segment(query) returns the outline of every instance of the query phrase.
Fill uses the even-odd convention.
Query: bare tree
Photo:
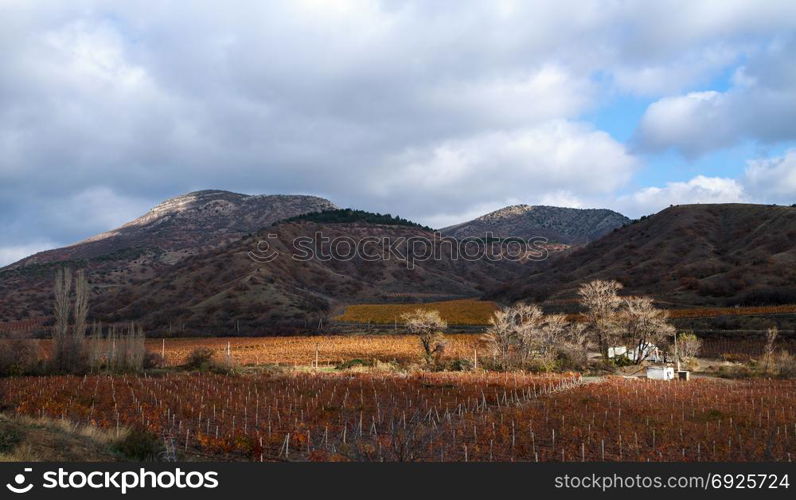
[[[486,331],[482,338],[489,346],[494,358],[504,368],[525,364],[533,353],[540,345],[542,341],[541,330],[545,316],[537,305],[517,304],[513,306],[504,308],[495,312],[490,320],[490,326]]]
[[[573,361],[578,365],[585,368],[588,364],[588,357],[590,345],[590,336],[586,324],[574,322],[569,324],[566,333],[566,341],[571,353],[573,354]]]
[[[515,347],[514,349],[519,361],[522,365],[526,364],[534,354],[543,348],[544,343],[543,326],[545,318],[541,309],[538,305],[518,304],[509,308],[507,318],[512,329],[511,342]]]
[[[687,362],[693,361],[697,356],[701,348],[702,342],[693,332],[683,332],[678,335],[677,340],[677,355],[680,361]]]
[[[57,364],[66,356],[64,352],[67,348],[69,330],[70,302],[70,298],[72,283],[72,276],[71,269],[67,268],[63,268],[56,271],[54,286],[54,313],[55,321],[53,329],[53,362]],[[58,369],[63,368],[59,366]]]
[[[76,274],[75,281],[74,318],[74,335],[81,338],[85,336],[87,326],[88,304],[88,299],[89,289],[87,280],[85,275],[85,271],[81,270]]]
[[[68,267],[56,271],[54,286],[54,310],[55,322],[53,332],[53,349],[52,364],[56,370],[78,372],[82,371],[86,368],[87,356],[85,332],[86,332],[88,307],[88,285],[83,270],[76,275],[75,288],[74,306],[70,302],[72,287],[72,272]],[[73,321],[71,330],[69,321],[70,311],[73,311]]]
[[[526,368],[532,366],[548,371],[554,367],[560,352],[571,347],[570,340],[577,337],[578,345],[583,346],[583,327],[574,327],[569,323],[564,315],[545,315],[538,305],[518,304],[496,311],[490,321],[490,326],[482,338],[489,346],[496,361],[504,368]],[[575,337],[571,337],[574,331]]]
[[[618,311],[622,303],[618,293],[622,286],[618,281],[610,281],[597,280],[581,285],[578,291],[582,305],[586,310],[585,315],[587,328],[604,358],[608,360],[608,350],[619,334]]]
[[[444,337],[443,331],[447,328],[447,322],[442,319],[438,311],[434,310],[425,310],[419,308],[412,312],[402,314],[401,318],[404,322],[411,333],[419,335],[424,355],[426,361],[437,363],[444,353],[447,342]]]
[[[112,326],[108,328],[107,335],[103,336],[102,327],[98,324],[93,325],[88,348],[90,368],[96,371],[107,370],[113,372],[138,372],[143,370],[146,352],[143,328],[132,322],[127,329]]]
[[[482,337],[482,340],[487,343],[495,359],[499,359],[504,363],[508,360],[511,349],[514,342],[515,330],[515,325],[513,319],[513,313],[510,308],[504,308],[494,312],[490,320],[490,325]]]
[[[764,346],[763,355],[763,359],[766,370],[770,369],[775,349],[775,342],[778,336],[778,330],[776,326],[768,328],[766,335],[766,342]]]
[[[651,348],[660,344],[675,333],[675,328],[668,323],[668,313],[664,310],[656,308],[649,297],[628,297],[623,300],[624,308],[620,315],[620,320],[623,327],[625,337],[631,345],[635,345],[636,355],[635,360],[637,364],[648,358],[651,353]]]

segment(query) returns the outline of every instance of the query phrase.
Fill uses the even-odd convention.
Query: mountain
[[[198,255],[222,246],[270,225],[276,221],[309,213],[337,209],[333,203],[325,199],[312,196],[286,195],[247,195],[217,190],[193,192],[164,201],[142,216],[118,228],[89,238],[74,245],[38,253],[0,269],[0,321],[22,319],[50,314],[50,290],[55,269],[64,265],[87,270],[98,298],[104,297],[108,291],[154,277],[192,255]]]
[[[470,237],[483,238],[488,232],[496,237],[507,238],[512,237],[526,239],[537,237],[547,238],[549,242],[570,245],[585,244],[629,223],[630,219],[616,212],[606,209],[581,209],[546,206],[514,205],[487,214],[468,222],[444,228],[439,231],[444,235],[461,239]]]
[[[303,326],[328,316],[337,306],[353,302],[413,301],[478,296],[515,276],[524,265],[520,262],[457,258],[448,254],[450,248],[408,264],[405,256],[408,242],[426,240],[438,249],[443,245],[430,229],[397,216],[337,208],[325,199],[302,196],[250,196],[220,191],[202,191],[167,200],[134,221],[71,246],[37,254],[0,270],[0,322],[48,318],[52,308],[52,281],[56,270],[63,266],[86,270],[91,288],[91,319],[106,322],[137,321],[151,332],[209,334],[232,331],[232,325],[266,334]],[[299,242],[309,242],[326,252],[366,241],[379,245],[366,251],[380,255],[376,260],[361,253],[350,258],[295,258]],[[252,251],[257,256],[263,242],[280,253],[274,261],[251,258]]]
[[[284,221],[217,249],[187,258],[156,276],[113,290],[93,311],[107,322],[136,320],[152,332],[182,334],[232,333],[238,328],[245,334],[278,334],[313,325],[332,314],[336,307],[347,303],[415,301],[477,296],[516,275],[523,264],[513,262],[491,262],[487,258],[474,261],[452,258],[444,251],[439,258],[420,259],[411,266],[406,262],[403,242],[414,239],[434,240],[433,233],[415,225],[360,222],[317,223],[307,219],[288,222]],[[349,255],[348,242],[373,242],[364,252]],[[333,247],[343,254],[336,258],[327,258]],[[315,258],[301,258],[310,247]],[[276,251],[274,260],[264,258]],[[390,253],[390,247],[397,248],[399,253]]]
[[[532,300],[565,303],[576,296],[577,287],[582,283],[595,279],[615,279],[624,284],[627,293],[652,295],[671,306],[704,305],[759,305],[796,302],[796,207],[741,204],[706,204],[674,206],[632,224],[622,227],[584,247],[556,257],[531,269],[519,279],[498,289],[490,295],[500,301]]]
[[[319,197],[295,195],[248,195],[218,190],[207,190],[189,193],[169,199],[159,204],[144,215],[116,229],[93,236],[85,240],[69,246],[36,254],[9,266],[22,267],[27,265],[70,260],[91,259],[131,249],[145,249],[161,252],[161,259],[167,261],[183,258],[186,253],[194,253],[253,232],[280,220],[313,212],[336,209],[332,202]]]

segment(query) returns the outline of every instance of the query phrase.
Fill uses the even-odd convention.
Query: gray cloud
[[[136,216],[164,198],[196,189],[217,188],[252,193],[310,193],[329,197],[339,204],[392,212],[440,226],[488,207],[514,202],[607,200],[641,165],[623,144],[581,120],[607,95],[628,92],[654,96],[683,91],[751,52],[749,47],[795,26],[792,2],[698,4],[691,2],[620,4],[612,2],[512,2],[301,0],[278,2],[212,2],[172,3],[16,0],[0,5],[0,182],[0,220],[5,236],[0,248],[0,264],[30,247],[73,242]],[[777,79],[751,61],[744,71],[768,82]]]

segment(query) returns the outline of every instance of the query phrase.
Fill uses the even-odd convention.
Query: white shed
[[[624,346],[618,346],[614,347],[608,347],[608,358],[611,359],[621,356],[627,356],[627,348]]]
[[[627,352],[627,357],[636,362],[640,357],[651,362],[661,362],[665,361],[663,353],[658,347],[653,344],[647,344],[640,348],[636,347]]]
[[[648,379],[657,380],[673,380],[675,375],[674,368],[670,366],[658,365],[652,365],[647,367],[646,372]]]

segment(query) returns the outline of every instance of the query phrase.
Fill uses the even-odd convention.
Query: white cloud
[[[749,192],[758,199],[770,202],[776,201],[782,203],[791,204],[796,203],[796,149],[791,149],[782,156],[769,159],[759,159],[749,161],[745,173],[744,181]]]
[[[39,252],[50,249],[55,248],[57,245],[51,242],[39,242],[20,245],[0,246],[0,268],[18,261],[26,257]]]
[[[686,182],[668,182],[665,187],[646,187],[630,195],[621,197],[617,200],[617,204],[626,215],[633,216],[645,215],[657,212],[671,205],[703,203],[728,203],[748,201],[743,185],[735,179],[714,177],[708,177],[700,175]]]
[[[378,193],[378,197],[422,208],[434,217],[436,207],[457,207],[463,214],[470,206],[499,200],[508,205],[511,200],[532,204],[562,202],[569,205],[579,203],[578,197],[607,195],[626,183],[638,166],[635,158],[607,134],[582,123],[554,121],[531,128],[494,132],[439,143],[427,148],[410,150],[391,159],[389,171],[373,177],[363,188],[368,192]]]
[[[736,139],[737,130],[725,102],[727,97],[723,94],[712,90],[703,92],[695,92],[682,96],[664,98],[650,105],[643,117],[639,126],[639,132],[644,145],[647,149],[660,150],[675,147],[688,156],[696,156],[709,150],[731,145]]]
[[[473,120],[495,126],[526,126],[543,121],[576,116],[590,106],[596,92],[593,82],[586,78],[578,78],[567,72],[564,68],[548,65],[538,69],[522,73],[513,78],[505,76],[481,80],[443,82],[428,92],[424,98],[430,106],[453,116],[460,115],[462,119]]]
[[[679,92],[688,87],[699,83],[704,84],[712,75],[738,60],[742,52],[741,48],[733,48],[722,45],[717,47],[711,46],[699,50],[695,52],[689,52],[666,63],[647,65],[639,64],[619,66],[613,73],[614,82],[621,88],[638,95],[647,96],[664,95]]]
[[[566,190],[560,190],[555,192],[545,193],[537,204],[542,205],[576,208],[587,208],[582,199],[570,191]]]
[[[737,178],[711,177],[699,175],[686,182],[669,182],[663,187],[645,187],[631,194],[619,197],[615,205],[621,211],[632,217],[654,213],[672,204],[713,203],[731,203],[735,202],[756,203],[772,203],[791,204],[796,203],[796,149],[790,149],[780,156],[749,160],[743,174]]]

